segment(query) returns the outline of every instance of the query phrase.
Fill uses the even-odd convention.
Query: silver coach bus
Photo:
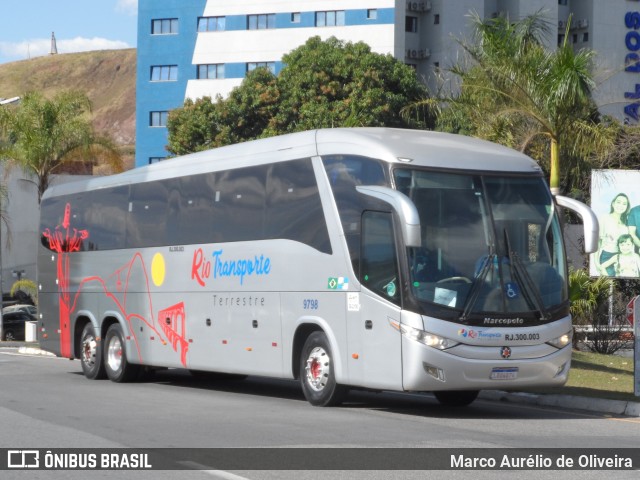
[[[184,156],[116,175],[52,187],[43,195],[38,268],[41,347],[63,357],[79,358],[86,378],[128,382],[155,368],[174,367],[207,372],[299,379],[306,398],[314,405],[336,405],[350,388],[403,391],[432,391],[441,403],[466,406],[476,398],[479,390],[563,385],[570,367],[572,326],[569,311],[565,254],[556,203],[578,211],[585,222],[585,250],[594,251],[598,227],[592,211],[581,203],[551,195],[538,164],[516,151],[476,139],[434,132],[373,128],[316,130],[249,142]]]

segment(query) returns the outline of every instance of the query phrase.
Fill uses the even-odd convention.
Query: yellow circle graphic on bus
[[[165,261],[163,255],[160,253],[156,253],[153,258],[151,268],[152,281],[156,286],[160,286],[163,284],[165,277]]]

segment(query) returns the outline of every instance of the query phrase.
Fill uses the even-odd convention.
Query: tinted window
[[[359,185],[376,185],[383,186],[389,184],[385,179],[385,172],[381,163],[375,160],[366,157],[343,155],[323,157],[323,163],[329,179],[334,197],[339,213],[341,222],[348,246],[354,269],[358,272],[358,261],[360,245],[361,215],[366,206],[364,202],[368,200],[358,193],[355,187]]]
[[[42,204],[43,233],[48,228],[47,236],[43,235],[42,244],[49,249],[67,251],[66,246],[59,246],[66,237],[60,230],[64,220],[66,204],[70,204],[70,228],[77,231],[79,250],[107,250],[111,249],[275,239],[288,239],[304,243],[326,253],[331,253],[330,243],[315,177],[310,159],[287,162],[148,182],[47,199]],[[79,231],[87,231],[88,235],[80,235]]]
[[[392,218],[391,213],[375,212],[365,212],[363,219],[362,250],[360,279],[362,284],[381,296],[397,304],[400,302],[400,284]]]
[[[264,223],[265,215],[267,166],[258,166],[221,172],[216,183],[216,196],[215,209],[221,213],[214,227],[224,241],[236,241],[255,240],[264,238]]]
[[[320,251],[330,253],[331,249],[328,233],[314,172],[311,162],[307,161],[286,162],[272,165],[268,185],[268,194],[267,217],[265,225],[265,238],[285,238],[298,241],[312,246]]]
[[[120,248],[125,241],[126,233],[126,224],[129,195],[129,186],[98,190],[92,193],[90,202],[82,202],[84,206],[82,213],[84,227],[88,231],[89,235],[85,242],[85,250],[106,250]]]

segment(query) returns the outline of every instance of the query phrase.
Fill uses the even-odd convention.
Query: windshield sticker
[[[394,297],[395,296],[397,291],[396,288],[395,282],[391,281],[393,282],[390,282],[384,287],[388,296],[390,297]]]
[[[513,282],[509,282],[505,284],[505,293],[508,299],[516,299],[520,296],[520,291],[517,283]]]
[[[436,287],[434,293],[434,302],[439,304],[454,307],[456,306],[457,291],[453,290],[447,289],[439,287]]]
[[[328,280],[328,289],[333,290],[348,290],[349,286],[349,281],[347,277],[330,277]]]

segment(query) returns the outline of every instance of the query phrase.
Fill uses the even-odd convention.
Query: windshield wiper
[[[492,265],[497,257],[496,253],[490,253],[485,259],[481,269],[475,277],[470,291],[465,302],[462,313],[458,319],[463,322],[467,320],[471,310],[475,304],[479,296],[485,280],[490,270],[493,268]]]
[[[504,229],[505,245],[510,266],[513,266],[512,271],[518,279],[529,302],[533,305],[540,315],[540,320],[543,321],[549,320],[550,316],[539,293],[538,288],[527,271],[517,252],[511,250],[509,238],[506,228]]]

